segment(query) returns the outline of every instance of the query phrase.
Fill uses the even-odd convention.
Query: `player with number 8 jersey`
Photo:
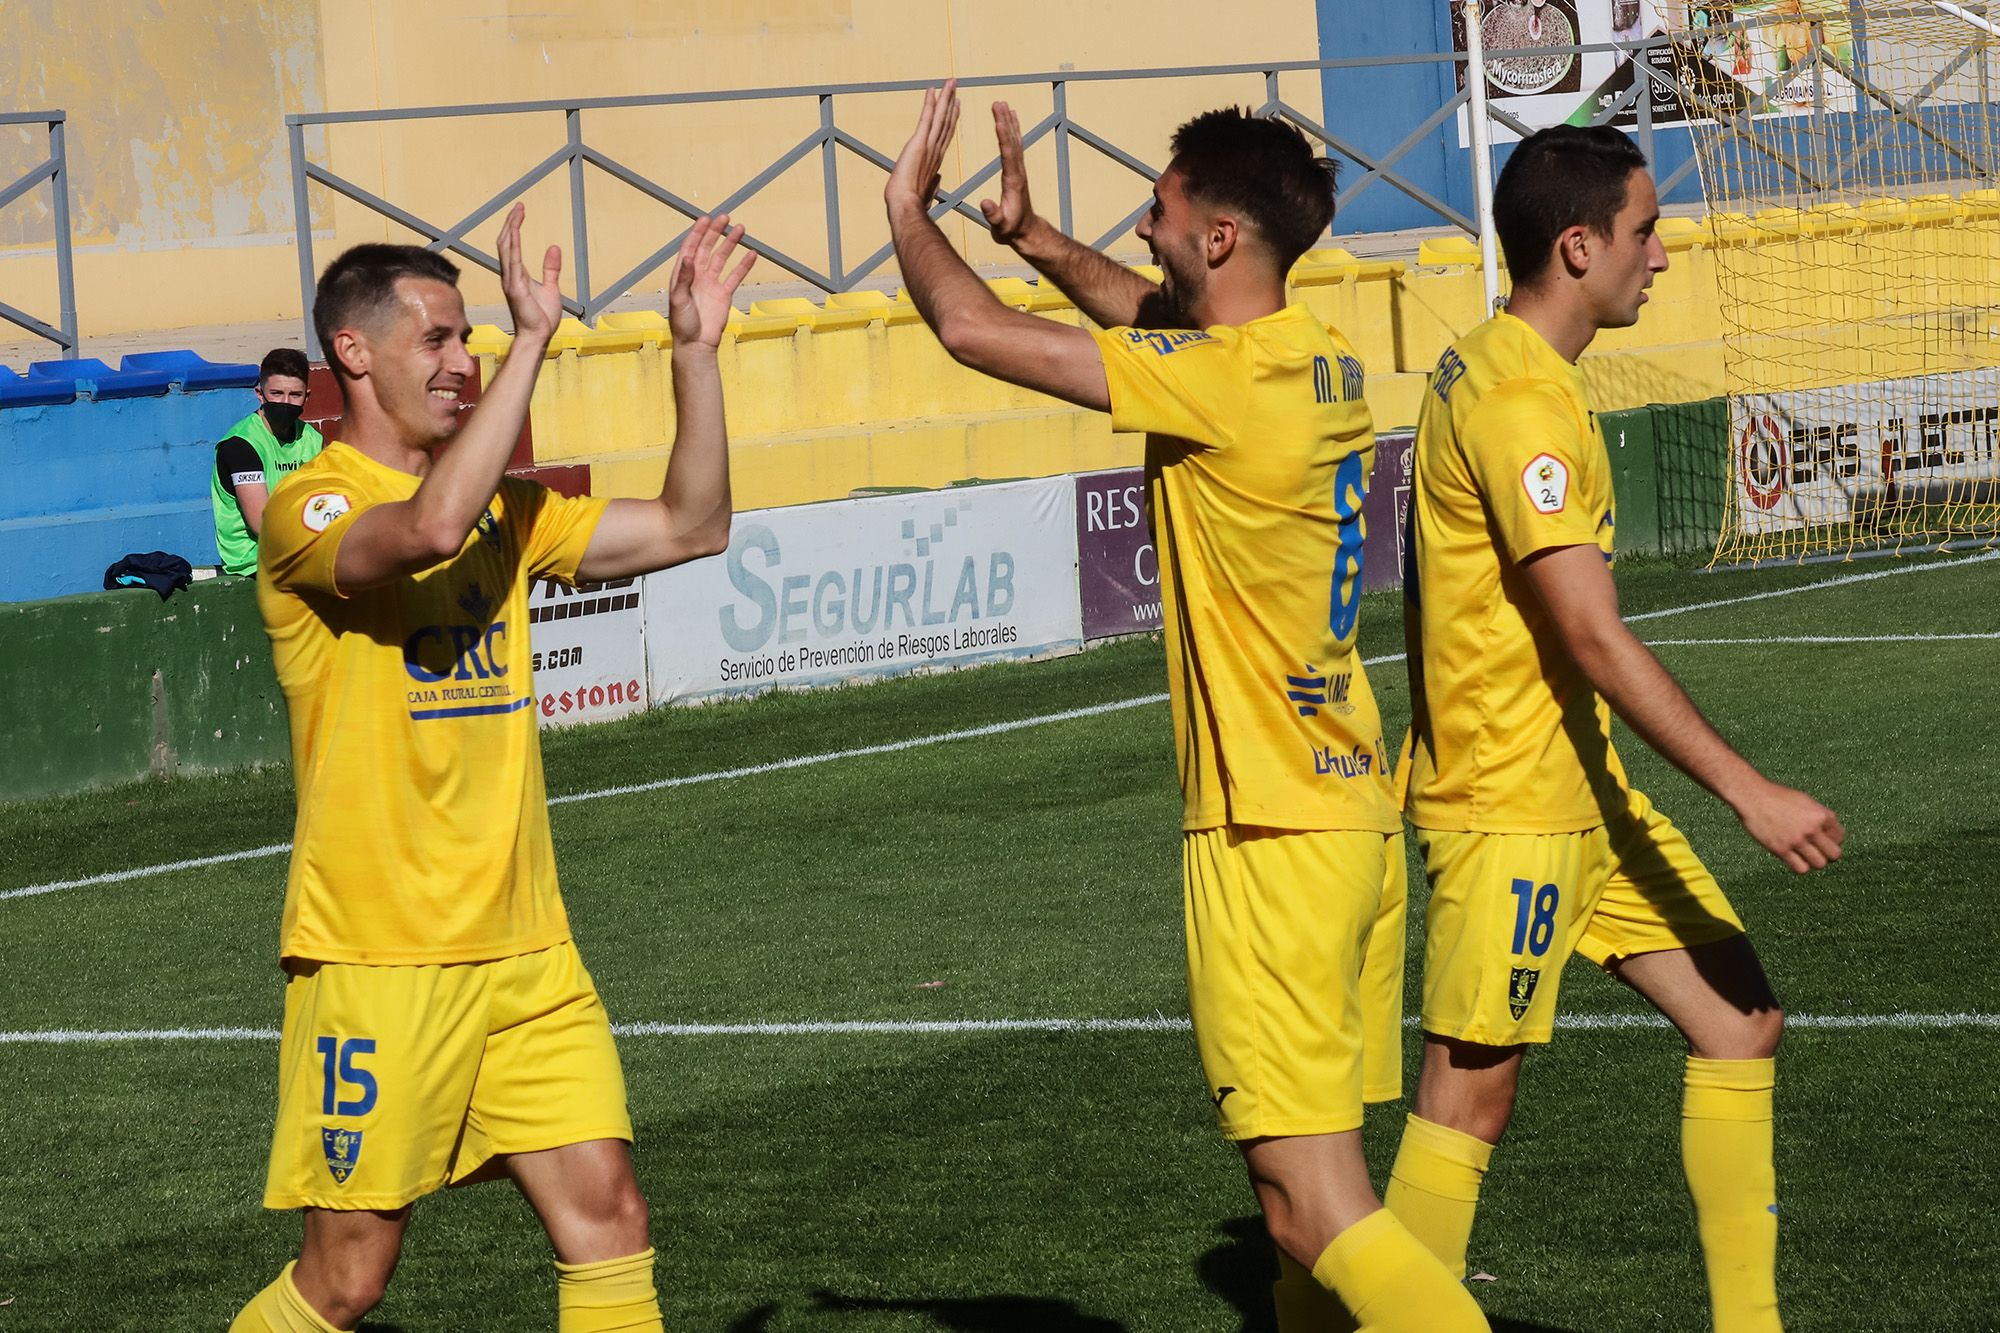
[[[981,204],[995,234],[1074,300],[1098,332],[1006,309],[950,247],[929,212],[959,109],[952,85],[933,91],[884,191],[898,260],[917,309],[960,364],[1110,415],[1113,430],[1143,433],[1149,516],[1158,556],[1172,713],[1183,802],[1182,879],[1190,1011],[1201,1062],[1224,1136],[1238,1144],[1282,1263],[1273,1294],[1281,1333],[1333,1327],[1451,1333],[1487,1327],[1474,1302],[1375,1198],[1359,1137],[1365,1101],[1399,1097],[1404,888],[1402,837],[1374,698],[1355,648],[1363,564],[1363,505],[1376,445],[1361,360],[1343,336],[1287,296],[1287,273],[1334,215],[1333,171],[1294,127],[1225,107],[1182,124],[1137,232],[1161,269],[1158,282],[1101,256],[1032,213],[1018,117],[995,103],[1004,197]]]

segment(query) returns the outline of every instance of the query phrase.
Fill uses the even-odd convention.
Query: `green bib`
[[[314,427],[301,423],[298,436],[290,443],[278,442],[260,411],[254,411],[235,424],[227,434],[249,442],[262,461],[266,488],[274,490],[282,478],[320,453],[325,441]],[[236,498],[223,485],[218,469],[210,468],[211,495],[218,555],[223,572],[234,575],[253,575],[257,568],[257,536],[249,531]]]

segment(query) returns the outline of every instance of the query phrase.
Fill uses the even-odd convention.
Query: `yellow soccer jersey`
[[[1109,387],[1114,430],[1145,432],[1149,511],[1159,560],[1172,706],[1187,830],[1245,824],[1290,829],[1395,831],[1401,825],[1388,784],[1376,703],[1354,647],[1362,573],[1363,504],[1375,442],[1360,363],[1349,343],[1298,305],[1243,325],[1196,331],[1108,330],[1098,333]]]
[[[570,937],[552,854],[534,700],[526,598],[533,578],[572,581],[606,502],[563,498],[535,484],[508,478],[457,556],[417,575],[349,595],[335,585],[336,552],[344,534],[368,506],[411,498],[420,482],[338,441],[279,485],[266,508],[256,592],[288,707],[298,811],[281,937],[284,957],[364,964],[434,964],[504,957],[548,947]]]
[[[1505,833],[1571,833],[1605,823],[1606,803],[1623,808],[1625,776],[1610,745],[1610,712],[1565,650],[1520,564],[1538,551],[1590,543],[1612,560],[1615,506],[1607,446],[1590,410],[1582,375],[1525,322],[1503,313],[1476,329],[1443,355],[1431,379],[1419,423],[1405,551],[1406,592],[1420,612],[1425,715],[1418,719],[1408,773],[1409,819],[1421,829]]]

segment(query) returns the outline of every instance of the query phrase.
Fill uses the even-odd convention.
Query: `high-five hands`
[[[1025,235],[1036,218],[1030,200],[1019,117],[1006,102],[994,102],[992,109],[1002,169],[1000,200],[984,199],[979,203],[994,240],[1012,246]]]
[[[701,217],[693,225],[676,258],[669,291],[669,323],[675,346],[718,346],[732,308],[733,296],[756,261],[756,253],[747,249],[732,269],[728,261],[745,233],[742,225],[730,226],[728,214]]]
[[[917,126],[898,157],[885,188],[885,202],[891,210],[912,205],[927,210],[938,189],[943,158],[955,132],[960,111],[955,79],[950,79],[940,88],[927,89]]]
[[[562,317],[562,298],[559,283],[562,262],[560,248],[551,244],[544,254],[542,277],[539,282],[529,277],[522,259],[520,234],[525,212],[524,204],[516,202],[504,222],[498,240],[502,287],[514,325],[514,338],[547,343]]]

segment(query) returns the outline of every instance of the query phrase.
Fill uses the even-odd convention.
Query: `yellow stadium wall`
[[[1110,431],[1105,418],[965,370],[951,362],[911,307],[878,297],[844,296],[826,307],[803,301],[759,304],[724,343],[722,354],[738,504],[748,509],[839,498],[866,487],[937,486],[968,478],[1040,476],[1137,464],[1142,442]],[[652,494],[660,484],[673,434],[673,407],[662,317],[612,315],[597,332],[570,321],[546,358],[531,410],[537,462],[590,466],[594,494],[613,496]],[[1358,262],[1344,251],[1315,251],[1293,274],[1293,296],[1347,333],[1371,371],[1366,390],[1380,428],[1413,426],[1429,370],[1449,342],[1479,322],[1483,297],[1478,269],[1452,263]],[[1723,373],[1712,253],[1692,242],[1680,243],[1639,328],[1605,334],[1582,363],[1600,411],[1707,398],[1720,392]],[[1001,298],[1065,322],[1080,323],[1078,311],[1014,279],[995,282]],[[474,340],[490,374],[508,342],[498,329],[484,328]]]
[[[556,0],[205,0],[199,5],[121,0],[14,0],[0,8],[0,84],[9,108],[67,110],[82,335],[296,318],[300,313],[284,114],[1049,71],[1317,59],[1318,23],[1310,0],[1238,0],[1225,24],[1196,0],[1158,0],[1136,18],[1131,8],[1030,0],[1002,6],[965,0],[722,0],[702,5]],[[307,136],[313,159],[430,221],[450,225],[565,142],[563,116],[545,114],[334,127]],[[818,126],[818,105],[811,99],[585,113],[585,141],[697,202],[717,202]],[[1260,78],[1079,85],[1070,92],[1070,115],[1144,160],[1161,163],[1170,126],[1207,105],[1262,99]],[[659,247],[683,222],[592,167],[588,195],[593,285],[600,289]],[[41,188],[0,214],[0,296],[46,317],[54,313],[53,231]],[[821,167],[816,153],[770,186],[739,215],[763,236],[816,268],[826,265]],[[1079,144],[1072,153],[1078,229],[1100,234],[1145,197],[1140,179]],[[849,267],[884,243],[880,170],[843,151],[839,185]],[[413,237],[377,214],[313,186],[316,259],[358,242]],[[840,108],[841,126],[892,156],[909,130],[914,94],[854,99]],[[1050,107],[1047,85],[975,94],[955,174],[991,152],[984,104],[997,94],[1016,102],[1029,125]],[[567,172],[528,192],[530,241],[572,245]],[[38,129],[0,130],[0,181],[42,160],[47,139]],[[1318,116],[1320,83],[1310,72],[1284,76],[1285,97]],[[1031,169],[1052,204],[1054,155],[1047,143],[1030,152]],[[469,271],[468,301],[498,302],[497,284]],[[490,249],[493,223],[481,223],[472,239]],[[990,240],[973,238],[974,260],[992,257]],[[664,269],[639,287],[663,289]]]

